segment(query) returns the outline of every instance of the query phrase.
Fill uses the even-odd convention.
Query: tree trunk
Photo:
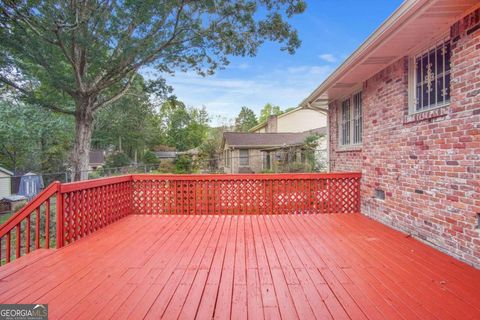
[[[77,102],[75,117],[75,138],[74,145],[71,157],[72,167],[72,173],[74,181],[84,180],[88,179],[89,159],[89,155],[91,143],[91,139],[93,128],[93,112],[92,110],[93,104],[90,99],[83,99]]]

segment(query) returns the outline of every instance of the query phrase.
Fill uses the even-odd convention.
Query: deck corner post
[[[134,205],[135,198],[134,194],[135,178],[135,174],[131,174],[130,177],[129,189],[130,199],[130,209],[128,213],[128,215],[133,215],[134,213],[135,203]]]
[[[59,182],[57,185],[56,206],[56,245],[57,249],[63,247],[64,243],[63,242],[64,239],[63,234],[63,229],[64,224],[63,217],[64,217],[63,210],[63,195],[61,192],[61,185]]]

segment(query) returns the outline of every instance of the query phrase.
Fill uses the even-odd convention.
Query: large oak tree
[[[156,68],[160,86],[164,85],[160,78],[162,74],[193,70],[201,74],[209,74],[228,63],[228,56],[254,56],[259,46],[266,41],[282,43],[282,49],[292,53],[299,45],[297,34],[286,19],[305,10],[304,0],[123,0],[74,0],[66,1],[44,0],[0,0],[0,83],[14,89],[23,99],[58,112],[70,114],[75,117],[75,140],[71,160],[76,180],[86,177],[82,172],[88,169],[88,159],[94,115],[97,111],[121,98],[128,90],[141,68]]]

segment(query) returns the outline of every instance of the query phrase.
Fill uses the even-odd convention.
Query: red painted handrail
[[[130,214],[301,214],[324,213],[347,213],[360,212],[360,173],[297,173],[295,174],[220,174],[206,175],[138,174],[113,177],[62,184],[54,182],[0,227],[0,264],[11,262],[12,257],[17,258],[43,246],[49,249],[52,236],[51,231],[55,230],[56,247],[60,248],[86,236],[91,233]],[[56,201],[55,216],[51,213],[53,197]],[[32,226],[32,215],[35,221]]]
[[[105,226],[122,218],[131,213],[132,203],[132,175],[125,175],[78,182],[66,183],[60,186],[61,209],[62,215],[62,224],[57,231],[59,234],[59,242],[61,246],[71,243]]]
[[[11,247],[13,238],[15,246],[14,258],[18,258],[23,255],[28,253],[32,250],[39,249],[42,241],[45,248],[49,249],[51,239],[50,235],[51,215],[51,199],[58,193],[60,184],[59,182],[53,182],[25,206],[7,220],[4,224],[0,226],[0,264],[11,262],[12,256]],[[33,230],[32,229],[31,219],[34,215],[35,224]],[[34,243],[31,243],[32,231]],[[4,247],[5,255],[1,255]],[[42,205],[45,211],[42,214]],[[41,229],[42,221],[44,225]],[[15,230],[14,234],[11,233]]]
[[[166,179],[166,180],[171,179],[186,181],[197,180],[270,180],[286,179],[290,180],[301,179],[318,179],[333,178],[331,179],[340,178],[361,178],[361,173],[355,172],[341,172],[339,173],[279,173],[273,174],[269,173],[249,174],[135,174],[131,175],[133,180],[152,180],[152,178],[159,180]]]

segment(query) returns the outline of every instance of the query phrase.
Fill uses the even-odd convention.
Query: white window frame
[[[339,100],[338,111],[338,138],[339,136],[338,143],[339,147],[342,148],[361,147],[363,142],[363,102],[362,89],[355,91],[350,95],[343,98]],[[349,101],[349,143],[343,143],[344,134],[343,129],[343,105],[345,101]],[[355,97],[360,94],[360,105],[361,111],[359,119],[360,123],[359,133],[360,137],[359,141],[354,142],[355,132],[355,122],[356,118],[355,109]]]
[[[417,79],[416,70],[416,61],[417,57],[421,56],[435,48],[450,41],[449,37],[445,35],[435,41],[431,42],[428,46],[416,51],[409,56],[408,65],[408,114],[414,114],[432,110],[450,105],[451,97],[447,100],[441,103],[431,106],[417,110],[416,101],[417,97],[416,90]],[[448,72],[450,75],[450,87],[446,88],[451,95],[451,85],[452,81],[451,72],[451,67]],[[450,43],[450,60],[452,56],[452,47]],[[444,88],[445,86],[445,80],[444,82]]]
[[[239,166],[242,167],[248,167],[250,164],[249,157],[250,159],[250,150],[248,149],[239,149]],[[242,160],[246,159],[245,158],[244,155],[242,158],[242,151],[246,151],[247,153],[246,160],[246,164],[242,164]]]

